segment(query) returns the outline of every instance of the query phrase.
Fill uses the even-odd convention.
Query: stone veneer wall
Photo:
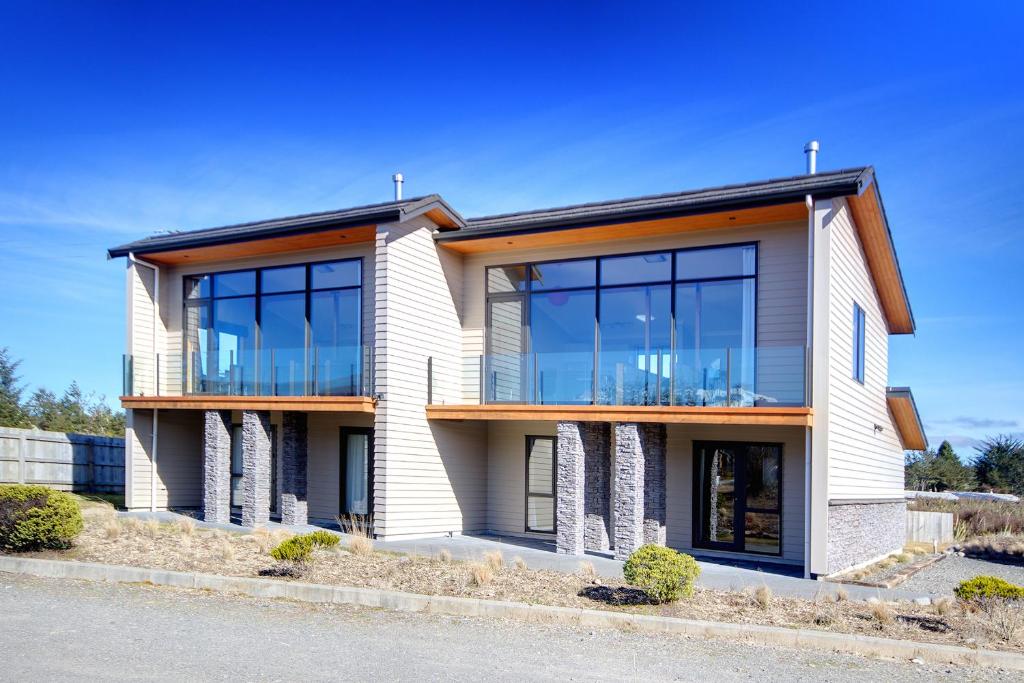
[[[204,412],[203,453],[203,519],[208,522],[223,523],[230,523],[230,495],[231,475],[230,471],[231,445],[231,411],[208,410]]]
[[[575,422],[558,422],[557,427],[556,499],[556,550],[558,554],[583,555],[585,538],[584,521],[584,477],[585,461],[583,440],[580,432],[583,423]]]
[[[242,432],[243,484],[243,498],[242,525],[251,527],[269,522],[271,471],[270,413],[265,411],[243,411]]]
[[[615,536],[615,558],[624,559],[644,543],[666,544],[666,477],[666,428],[664,424],[648,423],[621,423],[616,425]]]
[[[906,501],[837,501],[830,503],[828,510],[828,528],[827,567],[830,574],[901,549],[905,542],[906,526]]]
[[[644,544],[666,545],[666,455],[667,429],[664,424],[644,424],[645,443],[644,474]]]
[[[611,448],[611,427],[609,423],[590,422],[578,424],[584,453],[584,549],[603,551],[610,549]]]
[[[282,418],[281,483],[280,510],[282,524],[306,524],[308,520],[307,470],[308,460],[308,423],[307,414],[302,412],[284,412]]]

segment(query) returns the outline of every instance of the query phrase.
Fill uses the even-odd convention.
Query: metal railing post
[[[427,405],[433,404],[433,357],[428,355],[427,360]]]
[[[731,407],[731,349],[726,347],[726,405]]]

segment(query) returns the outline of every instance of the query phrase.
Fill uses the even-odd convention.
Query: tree
[[[1008,492],[1024,497],[1024,440],[1007,435],[1000,435],[993,438],[986,439],[978,449],[979,454],[975,461],[975,475],[979,484],[985,488],[999,492]]]
[[[940,491],[948,490],[959,491],[968,490],[973,487],[974,481],[973,470],[962,462],[948,441],[943,441],[940,445],[931,464],[931,470],[935,483],[935,490]]]
[[[8,347],[0,347],[0,426],[19,428],[32,427],[31,421],[21,404],[21,396],[23,391],[17,371],[21,361],[12,360]]]
[[[906,490],[925,491],[933,491],[936,483],[934,468],[934,464],[936,457],[935,451],[929,450],[908,453],[905,458],[905,486]]]

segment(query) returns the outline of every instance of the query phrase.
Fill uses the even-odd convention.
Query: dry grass
[[[578,573],[584,580],[590,583],[594,583],[598,578],[598,574],[592,562],[588,561],[581,561],[579,565]]]
[[[971,500],[949,501],[929,499],[915,499],[908,502],[908,509],[913,510],[952,512],[954,516],[954,534],[959,542],[971,537],[992,534],[1024,534],[1024,504],[998,501],[975,501]]]
[[[900,553],[894,556],[895,560],[899,563],[905,564],[911,562],[913,559],[913,555],[906,553]]]
[[[218,550],[220,558],[225,561],[233,561],[236,557],[236,552],[235,547],[231,542],[231,541],[225,538],[221,540]]]
[[[991,635],[1012,645],[1019,645],[1021,641],[1021,636],[1024,631],[1024,606],[1019,601],[1007,600],[991,600],[984,603],[982,610],[986,618],[985,622]]]
[[[119,521],[115,518],[104,521],[102,525],[103,532],[106,538],[110,540],[117,539],[120,535],[122,527]]]
[[[893,624],[895,619],[892,609],[887,602],[877,601],[870,603],[870,614],[877,623],[879,628],[883,629]]]
[[[268,554],[273,547],[278,543],[270,532],[264,527],[256,527],[245,539],[254,543],[262,554]]]
[[[1017,562],[1024,560],[1024,535],[1018,534],[995,534],[971,539],[961,546],[961,550],[967,555],[991,560]]]
[[[848,591],[841,587],[840,587],[835,590],[834,599],[836,603],[846,601],[849,599],[849,595]]]
[[[513,561],[513,565],[517,571],[524,571],[528,569],[528,566],[526,562],[522,557],[516,556]]]
[[[196,525],[194,521],[187,517],[183,517],[177,521],[177,528],[179,532],[185,536],[193,536],[196,530]]]
[[[499,549],[495,551],[486,553],[484,556],[484,560],[494,573],[500,572],[504,566],[504,561],[502,553]]]
[[[374,550],[373,547],[373,541],[368,537],[356,535],[349,540],[348,549],[352,554],[363,556],[372,554]]]
[[[444,563],[448,563],[452,562],[452,555],[450,551],[446,549],[441,549],[438,554],[437,558],[440,562]]]
[[[955,603],[953,599],[948,597],[941,597],[933,601],[933,608],[936,615],[941,616],[946,616],[952,613]]]
[[[489,564],[476,563],[470,566],[470,580],[472,585],[478,587],[482,587],[491,583],[494,578],[494,571]]]
[[[145,534],[151,538],[156,538],[159,536],[161,528],[159,522],[155,519],[146,519],[143,527]]]
[[[766,585],[763,584],[752,591],[752,601],[761,609],[767,611],[772,607],[774,595],[771,589]]]

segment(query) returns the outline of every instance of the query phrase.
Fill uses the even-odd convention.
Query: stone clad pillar
[[[303,412],[284,412],[282,418],[281,483],[281,520],[283,524],[306,524],[308,520],[307,489],[308,435],[307,414]]]
[[[615,558],[624,559],[635,550],[645,543],[664,545],[666,541],[665,518],[665,469],[666,427],[661,424],[620,423],[616,425],[615,540]]]
[[[580,432],[581,422],[558,422],[557,427],[557,469],[556,492],[556,550],[558,554],[581,555],[584,551],[585,532],[584,517],[584,447]]]
[[[610,549],[610,533],[611,427],[609,423],[590,422],[580,424],[584,456],[584,514],[585,518],[584,545],[585,550],[606,551]]]
[[[203,519],[208,522],[223,523],[230,523],[231,449],[231,411],[206,410],[204,414],[203,455]]]
[[[643,536],[645,544],[666,545],[666,452],[667,430],[665,424],[642,424],[644,436],[644,525]]]
[[[271,491],[271,432],[269,411],[243,411],[242,430],[243,492],[242,525],[252,527],[269,522]]]

